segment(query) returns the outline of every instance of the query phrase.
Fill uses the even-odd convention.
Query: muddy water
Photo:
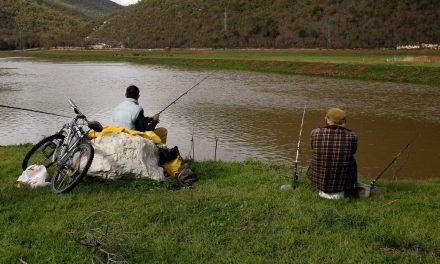
[[[170,128],[168,145],[178,145],[184,157],[190,153],[191,138],[194,137],[195,155],[196,160],[214,159],[215,141],[218,137],[217,158],[223,160],[238,160],[253,159],[292,162],[295,154],[303,106],[308,103],[302,141],[301,165],[306,166],[310,160],[309,135],[312,129],[323,125],[323,118],[326,108],[337,105],[348,111],[348,126],[360,136],[357,157],[360,174],[373,178],[417,133],[421,133],[408,155],[403,155],[399,162],[384,176],[388,178],[439,178],[440,160],[440,132],[440,89],[434,87],[406,84],[371,82],[231,71],[192,71],[172,68],[119,63],[58,63],[7,58],[0,60],[0,104],[37,109],[67,115],[72,114],[66,99],[72,98],[89,118],[98,120],[105,124],[110,124],[112,108],[123,100],[124,88],[132,83],[141,88],[140,102],[148,114],[158,112],[171,101],[208,74],[213,73],[210,77],[162,114],[160,125]],[[56,132],[66,120],[62,118],[0,108],[0,145],[36,142],[44,136]]]

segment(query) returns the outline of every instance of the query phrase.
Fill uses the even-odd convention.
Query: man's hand
[[[159,122],[160,121],[159,117],[160,119],[160,115],[159,114],[155,114],[151,116],[148,116],[154,120],[154,121]]]

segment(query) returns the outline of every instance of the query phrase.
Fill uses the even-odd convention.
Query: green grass
[[[70,51],[58,50],[40,50],[36,51],[16,52],[0,52],[0,57],[17,56],[33,57],[54,60],[89,61],[122,61],[145,64],[152,64],[167,65],[188,68],[206,68],[253,71],[333,77],[337,78],[384,81],[416,83],[440,86],[440,51],[403,51],[381,50],[231,50],[223,51],[215,50],[197,51],[185,50],[169,51],[123,50],[97,51],[74,50]],[[407,61],[411,57],[414,61]]]
[[[320,199],[302,174],[300,180],[300,185],[296,190],[283,192],[279,190],[280,185],[290,182],[285,177],[293,172],[290,166],[254,161],[240,163],[207,161],[194,163],[194,168],[200,179],[192,189],[175,189],[175,183],[171,180],[160,183],[145,180],[105,182],[88,181],[80,183],[70,194],[53,195],[47,187],[38,189],[16,188],[15,181],[21,171],[21,160],[29,146],[0,147],[0,263],[17,263],[19,259],[32,263],[86,263],[92,261],[89,249],[76,243],[68,233],[71,228],[79,228],[79,223],[94,211],[108,211],[90,222],[96,228],[117,223],[124,225],[125,229],[133,233],[125,237],[123,251],[125,259],[132,263],[357,263],[431,263],[440,262],[440,180],[384,182],[389,192],[367,199],[331,201]]]

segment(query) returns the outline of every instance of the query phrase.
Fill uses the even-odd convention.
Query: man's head
[[[327,112],[325,118],[327,125],[338,125],[342,126],[345,125],[346,121],[346,115],[345,111],[344,111],[339,108],[331,108],[327,110]]]
[[[127,98],[137,99],[136,100],[139,98],[139,94],[140,92],[138,87],[134,85],[129,85],[131,86],[127,87],[125,95],[126,97]]]

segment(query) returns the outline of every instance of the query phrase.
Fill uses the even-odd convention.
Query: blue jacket
[[[128,98],[127,99],[118,105],[116,107],[113,111],[112,118],[112,124],[117,126],[121,126],[130,129],[135,130],[136,128],[135,124],[140,112],[143,110],[136,99]]]

